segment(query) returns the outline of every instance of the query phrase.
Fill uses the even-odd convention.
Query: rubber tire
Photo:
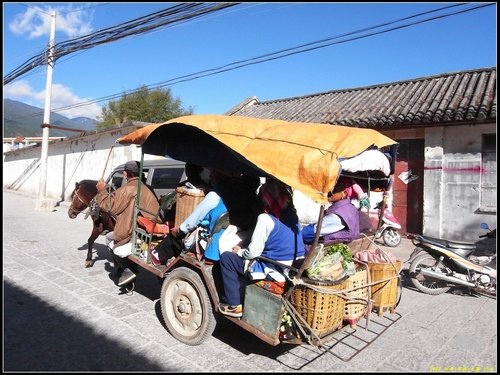
[[[389,247],[396,247],[400,245],[402,239],[400,233],[396,230],[392,228],[386,228],[382,234],[382,238],[385,244]]]
[[[425,278],[427,276],[419,275],[418,271],[422,266],[428,268],[434,267],[437,261],[433,256],[425,252],[419,255],[412,261],[410,265],[409,270],[410,279],[413,285],[420,291],[427,294],[433,295],[437,295],[445,293],[452,288],[449,286],[442,286],[447,285],[446,281],[429,278]],[[444,271],[449,272],[451,271],[443,265],[441,265],[440,271],[446,270]]]
[[[167,274],[163,283],[160,294],[161,312],[168,331],[175,338],[185,344],[190,345],[199,345],[207,338],[211,336],[216,326],[216,322],[210,300],[206,288],[198,274],[194,271],[185,267],[180,267]],[[183,308],[186,312],[181,312]]]

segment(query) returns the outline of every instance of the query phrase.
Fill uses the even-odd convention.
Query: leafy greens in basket
[[[315,260],[307,272],[309,278],[323,280],[334,280],[338,279],[347,273],[347,274],[351,274],[355,272],[354,268],[354,264],[352,260],[352,255],[348,246],[340,243],[329,246],[323,249],[322,256],[320,256],[318,260]]]

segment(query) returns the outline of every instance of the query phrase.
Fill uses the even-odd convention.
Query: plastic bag
[[[325,280],[332,281],[337,280],[344,276],[346,273],[342,264],[343,256],[338,252],[332,254],[317,258],[313,263],[307,270],[307,274],[309,278],[319,280]]]
[[[367,263],[382,263],[395,262],[397,259],[392,253],[383,251],[379,248],[372,248],[370,249],[362,250],[356,253],[354,256],[357,260]]]

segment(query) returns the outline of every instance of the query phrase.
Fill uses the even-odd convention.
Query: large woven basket
[[[383,315],[385,309],[389,309],[392,313],[397,304],[399,280],[399,273],[401,270],[401,261],[397,260],[393,263],[389,262],[385,263],[368,263],[368,268],[370,273],[370,277],[372,285],[371,291],[373,303],[373,310],[377,311],[379,316]]]
[[[367,265],[360,263],[357,265],[355,274],[348,277],[346,289],[353,291],[346,293],[349,297],[345,304],[344,315],[344,322],[350,325],[354,328],[361,317],[366,315],[369,297],[368,274]]]
[[[205,195],[203,191],[198,189],[190,189],[184,186],[176,188],[176,204],[175,225],[177,227],[191,214],[194,209],[203,199]]]
[[[338,283],[328,282],[320,282],[315,280],[307,279],[309,285],[297,285],[294,289],[291,295],[291,303],[305,320],[317,336],[321,338],[333,332],[342,327],[345,304],[345,299],[336,294],[327,293],[346,289],[348,279]]]
[[[357,252],[368,249],[372,244],[372,240],[367,236],[365,234],[361,234],[360,237],[354,240],[347,244],[349,247],[352,255],[355,255]]]

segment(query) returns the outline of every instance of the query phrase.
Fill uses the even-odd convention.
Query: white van
[[[174,191],[178,184],[186,178],[184,171],[185,163],[174,159],[163,159],[159,160],[144,160],[143,173],[147,184],[153,188],[158,198],[160,198],[170,192]],[[109,184],[116,188],[120,188],[124,181],[124,175],[123,173],[125,164],[121,164],[113,170],[106,181]]]

